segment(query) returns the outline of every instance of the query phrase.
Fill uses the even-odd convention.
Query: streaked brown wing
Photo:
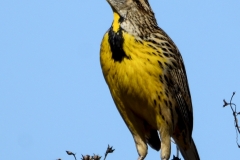
[[[175,68],[170,71],[171,78],[172,82],[171,91],[172,89],[175,98],[178,104],[178,108],[180,112],[181,116],[182,120],[183,119],[186,126],[189,130],[190,131],[190,135],[192,134],[193,124],[193,115],[192,106],[191,97],[189,89],[188,82],[185,69],[181,55],[180,56],[180,52],[178,55],[179,56],[178,61],[178,68]]]

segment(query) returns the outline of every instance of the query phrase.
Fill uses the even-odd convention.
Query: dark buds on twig
[[[115,149],[114,149],[108,145],[107,150],[106,149],[104,160],[106,160],[106,158],[108,154],[109,153],[113,153]]]
[[[173,159],[171,160],[182,160],[180,158],[176,157],[173,155]]]
[[[83,156],[83,154],[81,160],[91,160],[91,157],[88,155]]]
[[[65,152],[69,155],[73,155],[75,159],[76,160],[77,160],[76,155],[77,154],[70,151],[67,151]]]

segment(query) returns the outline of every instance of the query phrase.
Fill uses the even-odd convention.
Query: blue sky
[[[132,137],[116,109],[102,75],[99,60],[99,53],[100,43],[103,35],[110,26],[112,21],[112,13],[111,9],[105,0],[90,1],[70,0],[49,0],[33,1],[1,0],[0,5],[0,124],[1,129],[0,136],[0,159],[9,160],[17,159],[24,160],[53,160],[59,158],[66,160],[74,160],[66,154],[65,150],[76,152],[78,158],[82,154],[98,154],[103,155],[108,144],[112,145],[117,150],[107,158],[118,160],[126,159],[132,160],[138,157]],[[230,108],[222,108],[224,98],[230,99],[232,92],[236,91],[234,102],[240,107],[240,78],[239,74],[240,64],[240,1],[235,0],[229,1],[169,1],[151,0],[150,3],[155,13],[159,26],[164,29],[175,42],[182,54],[187,71],[194,109],[194,127],[193,136],[202,160],[216,159],[222,159],[239,160],[240,152],[235,142],[236,138],[232,114]],[[147,160],[160,159],[159,153],[149,148]],[[174,144],[171,152],[175,154]]]

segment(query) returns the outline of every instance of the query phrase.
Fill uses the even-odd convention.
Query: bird
[[[100,63],[103,75],[109,89],[111,95],[116,107],[133,137],[138,155],[138,160],[144,160],[147,155],[149,146],[157,151],[161,150],[160,160],[169,160],[171,153],[171,139],[174,140],[182,155],[185,160],[199,160],[200,158],[196,146],[192,137],[193,123],[193,112],[191,96],[184,64],[183,59],[177,47],[173,41],[158,25],[153,11],[148,0],[107,0],[113,12],[113,21],[110,27],[104,35],[100,47]]]

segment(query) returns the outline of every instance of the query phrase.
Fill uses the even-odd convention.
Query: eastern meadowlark
[[[171,149],[171,137],[173,138],[180,150],[185,160],[200,160],[196,147],[192,138],[193,120],[193,112],[190,92],[183,60],[179,51],[174,43],[168,35],[158,26],[153,12],[147,0],[107,0],[113,11],[113,23],[102,39],[100,54],[100,61],[103,74],[117,108],[130,131],[134,139],[139,156],[137,160],[143,160],[147,154],[147,144],[157,151],[161,150],[161,160],[169,160]]]

